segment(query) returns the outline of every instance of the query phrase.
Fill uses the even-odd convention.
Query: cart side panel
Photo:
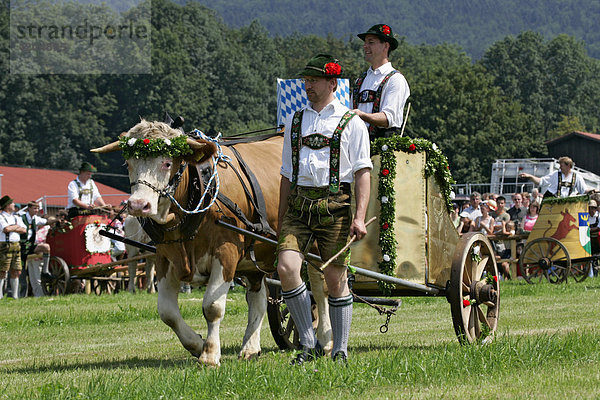
[[[581,213],[584,220],[588,215],[587,198],[577,202],[567,202],[560,204],[544,203],[541,209],[537,220],[528,238],[528,241],[546,237],[551,237],[561,242],[567,250],[571,259],[583,258],[590,256],[585,249],[580,241],[579,220]],[[589,241],[589,232],[584,232],[583,233]],[[557,258],[561,255],[557,253]]]
[[[427,181],[428,198],[428,210],[427,208],[428,222],[428,283],[445,288],[446,283],[450,278],[450,274],[453,256],[460,238],[456,229],[452,223],[449,213],[448,213],[445,200],[434,177],[430,177]]]
[[[394,234],[397,245],[395,275],[399,278],[417,283],[424,284],[426,280],[426,251],[425,247],[426,233],[426,187],[424,177],[425,153],[419,153],[411,154],[402,152],[395,152],[396,160],[396,178],[394,183],[395,209]],[[380,173],[380,156],[373,156],[374,167],[371,179],[371,194],[367,217],[378,216],[377,223],[369,226],[367,237],[356,244],[352,249],[351,264],[363,268],[379,272],[378,264],[383,258],[379,244],[379,235],[381,227],[385,222],[380,219],[380,200],[378,194],[378,184]],[[368,282],[375,282],[370,278],[356,276],[356,285]]]

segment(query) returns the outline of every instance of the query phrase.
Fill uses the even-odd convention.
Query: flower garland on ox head
[[[449,169],[448,161],[436,145],[427,140],[397,136],[389,138],[379,138],[371,143],[371,155],[381,155],[381,165],[379,173],[378,195],[381,205],[380,222],[381,220],[379,243],[383,256],[379,266],[381,272],[388,275],[394,275],[394,270],[397,244],[394,236],[395,204],[394,181],[396,177],[396,164],[395,151],[402,151],[408,153],[426,153],[426,163],[424,169],[424,179],[434,176],[444,198],[448,212],[452,211],[451,186],[454,182]],[[389,293],[394,285],[379,280],[379,285],[384,293]]]
[[[184,135],[177,136],[170,138],[135,138],[123,135],[119,139],[119,146],[125,159],[136,158],[138,159],[143,158],[171,157],[173,158],[183,156],[194,153],[187,142],[187,137]]]

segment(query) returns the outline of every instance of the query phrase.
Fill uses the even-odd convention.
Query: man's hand
[[[355,218],[352,223],[350,227],[349,233],[351,237],[355,235],[356,235],[356,239],[354,240],[360,240],[366,235],[367,231],[364,219],[361,219]]]

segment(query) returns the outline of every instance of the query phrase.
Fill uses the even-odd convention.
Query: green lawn
[[[186,352],[170,329],[159,320],[156,309],[156,295],[120,293],[114,296],[74,295],[63,297],[0,301],[0,333],[4,343],[0,352],[0,399],[201,399],[346,399],[396,399],[400,398],[463,399],[530,398],[535,399],[600,398],[600,278],[581,283],[528,285],[521,282],[502,282],[499,330],[495,342],[486,346],[459,346],[453,331],[449,305],[444,298],[404,298],[402,308],[391,320],[388,333],[379,334],[379,327],[386,319],[365,305],[355,304],[348,367],[339,367],[324,358],[300,368],[288,366],[292,353],[277,350],[265,320],[262,333],[263,355],[256,361],[242,362],[237,360],[247,317],[243,291],[237,289],[229,295],[227,314],[221,328],[223,352],[222,366],[217,369],[202,367]],[[195,290],[193,294],[181,296],[180,306],[185,319],[203,335],[206,330],[201,308],[201,291]]]

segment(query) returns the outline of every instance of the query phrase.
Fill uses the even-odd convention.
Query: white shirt
[[[79,177],[72,181],[68,184],[68,203],[67,208],[77,207],[73,202],[74,199],[79,199],[86,204],[90,205],[94,204],[95,200],[101,197],[97,187],[91,178],[84,184],[79,180]],[[80,190],[78,184],[81,185],[81,189],[82,195],[80,199]]]
[[[559,194],[558,191],[558,175],[563,173],[559,170],[552,173],[541,178],[540,183],[542,190],[541,192],[544,193],[547,191],[557,195],[559,197],[569,197],[569,187],[562,186]],[[585,194],[586,186],[581,174],[576,174],[575,184],[571,193],[571,196],[579,195],[580,194]],[[562,175],[562,181],[570,183],[572,181],[572,177],[573,171],[570,171],[568,176]]]
[[[401,73],[397,72],[387,81],[382,90],[380,106],[379,112],[383,112],[386,116],[388,121],[388,128],[396,127],[401,128],[403,121],[403,110],[406,102],[410,94],[409,86],[405,78]],[[383,79],[394,69],[391,63],[389,62],[374,70],[370,67],[360,89],[359,93],[365,90],[371,90],[376,91]],[[368,103],[358,103],[358,109],[367,113],[372,113],[373,103]]]
[[[469,215],[469,220],[470,218],[473,222],[477,217],[481,217],[483,215],[482,214],[479,208],[475,208],[471,205],[469,205],[469,207],[464,209],[463,211],[468,213]]]
[[[27,235],[27,239],[31,238],[32,232],[32,222],[35,218],[36,224],[36,228],[39,228],[44,225],[47,224],[47,219],[41,217],[37,215],[32,216],[27,212],[23,215],[25,215],[27,222],[28,228]]]
[[[364,168],[374,168],[370,159],[370,143],[367,128],[363,121],[355,115],[348,123],[341,134],[340,153],[340,167],[339,172],[340,182],[352,183],[354,179],[354,172]],[[330,146],[315,150],[305,146],[301,146],[299,153],[298,180],[297,184],[301,186],[316,187],[325,187],[329,185],[330,153]],[[317,133],[331,138],[342,117],[348,109],[335,99],[319,112],[314,111],[311,102],[304,110],[301,126],[301,133],[302,137]],[[282,165],[280,173],[289,180],[292,181],[291,125],[293,114],[288,117],[285,127],[282,157]]]
[[[18,225],[26,229],[26,227],[22,220],[19,216],[2,211],[0,214],[0,242],[6,242],[6,233],[4,233],[4,228],[11,225]],[[9,242],[20,242],[20,234],[16,232],[10,232],[8,236]]]

